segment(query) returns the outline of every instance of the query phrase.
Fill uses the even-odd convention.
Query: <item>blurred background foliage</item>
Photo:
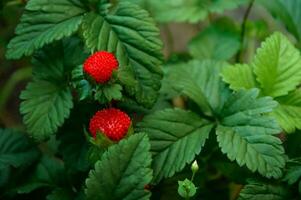
[[[164,53],[167,63],[187,60],[191,58],[203,59],[226,60],[233,63],[235,60],[248,62],[253,55],[256,48],[264,38],[274,31],[279,30],[286,33],[285,24],[293,42],[297,43],[301,35],[300,27],[297,26],[297,19],[289,18],[290,10],[285,13],[280,12],[281,7],[271,6],[277,3],[281,4],[281,0],[274,1],[275,3],[270,4],[265,1],[256,0],[250,11],[249,15],[244,24],[244,37],[243,42],[241,36],[243,19],[247,9],[249,0],[232,0],[228,1],[218,0],[178,0],[170,1],[148,0],[127,0],[138,4],[148,10],[155,19],[161,30],[161,37],[164,42]],[[14,36],[14,29],[19,21],[20,16],[27,0],[1,0],[0,25],[0,61],[1,65],[0,70],[0,125],[7,127],[22,127],[18,109],[19,102],[18,97],[25,84],[31,78],[31,66],[28,58],[16,61],[6,60],[4,55],[7,43]],[[285,23],[280,23],[273,18],[274,15]],[[261,5],[265,5],[271,12],[269,12]]]
[[[263,0],[156,0],[127,0],[138,4],[148,10],[155,19],[161,31],[161,37],[164,42],[165,65],[186,61],[192,58],[201,59],[226,60],[231,63],[250,61],[261,41],[273,32],[278,31],[285,33],[288,37],[297,47],[301,49],[301,0],[275,0],[271,1]],[[31,65],[28,58],[16,61],[6,60],[4,55],[7,43],[14,36],[14,31],[27,0],[1,0],[0,23],[0,127],[12,128],[23,131],[25,130],[19,112],[19,94],[31,77]],[[225,195],[232,199],[236,199],[241,189],[250,175],[249,171],[230,161],[220,152],[213,148],[217,146],[215,139],[211,137],[198,161],[201,169],[195,180],[200,183],[200,192],[205,199],[224,199]],[[189,165],[187,169],[172,178],[166,180],[154,189],[159,196],[153,195],[152,199],[180,199],[176,194],[177,186],[177,180],[181,180],[188,176],[190,172]],[[291,134],[282,138],[286,147],[287,154],[291,157],[297,157],[301,156],[300,134]],[[49,158],[43,156],[41,164],[55,173],[65,173],[59,160],[54,164],[49,162]],[[51,140],[47,142],[47,153],[55,152],[60,146]],[[0,184],[5,182],[10,173],[8,169],[0,174]],[[47,179],[41,175],[39,165],[36,170],[37,177],[28,177],[40,180]],[[83,170],[87,169],[86,163],[79,163],[79,166],[72,166]],[[64,180],[52,180],[59,185],[65,185]],[[174,99],[172,104],[181,107],[182,103]],[[69,162],[76,162],[76,154]],[[25,193],[29,188],[18,188]],[[82,139],[75,138],[74,143]],[[44,144],[40,144],[41,148],[44,149]],[[68,121],[64,127],[69,127]],[[162,90],[169,88],[165,85]],[[23,199],[31,198],[36,194],[32,196]]]

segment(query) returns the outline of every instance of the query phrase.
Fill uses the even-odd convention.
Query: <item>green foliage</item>
[[[19,62],[5,61],[0,73],[4,87],[0,86],[5,98],[0,99],[0,126],[11,127],[28,131],[29,137],[11,129],[0,129],[0,199],[14,199],[81,200],[85,199],[106,200],[195,199],[296,199],[301,193],[300,137],[296,135],[285,135],[301,128],[301,95],[300,91],[301,75],[301,53],[289,40],[294,39],[300,48],[301,29],[297,26],[300,19],[300,2],[296,0],[258,1],[286,25],[287,30],[295,36],[287,38],[282,34],[277,32],[268,37],[255,52],[258,41],[268,36],[271,30],[284,30],[258,9],[260,4],[252,0],[178,0],[170,1],[148,0],[14,0],[1,2],[8,9],[0,12],[1,35],[0,44],[8,43],[6,57],[12,60],[32,55],[32,65],[25,59]],[[90,135],[89,121],[96,112],[107,107],[117,108],[127,113],[131,119],[131,126],[126,136],[119,141],[113,141],[101,133],[95,138]],[[107,51],[114,54],[119,64],[109,81],[103,84],[97,83],[82,70],[86,58],[97,51]],[[8,102],[17,93],[7,94],[12,92],[14,77],[6,78],[14,69],[18,69],[18,77],[27,72],[22,81],[29,76],[32,70],[32,78],[20,95],[20,109],[25,127],[14,120],[14,101]],[[23,15],[11,41],[7,43],[14,26],[9,25],[22,9]],[[241,11],[219,15],[224,11],[236,8],[248,3]],[[162,71],[163,57],[163,46],[160,36],[166,43],[164,50],[165,66]],[[192,28],[187,33],[177,32],[179,27]],[[247,60],[256,53],[248,64],[234,62],[238,60]],[[261,19],[247,16],[260,13]],[[192,24],[174,24],[173,22],[196,23]],[[182,41],[188,41],[187,47],[183,46]],[[23,89],[24,82],[17,85]],[[165,23],[157,27],[156,22]],[[163,87],[160,82],[164,74]],[[184,179],[192,174],[191,180]],[[13,66],[8,72],[7,65]]]
[[[236,64],[234,65],[230,65],[223,69],[223,81],[230,83],[229,87],[234,90],[247,89],[256,88],[257,86],[257,84],[254,76],[253,71],[251,66],[246,64]]]
[[[152,177],[152,171],[150,167],[151,163],[151,155],[149,151],[150,147],[146,134],[142,133],[138,133],[119,143],[110,147],[106,153],[102,157],[95,165],[95,169],[89,172],[89,177],[86,181],[87,190],[86,191],[87,199],[96,199],[117,200],[121,199],[130,200],[138,200],[149,199],[150,195],[148,191],[144,190],[144,186],[150,182]]]
[[[135,87],[135,86],[137,83],[136,79],[135,81],[135,76],[133,71],[131,67],[129,66],[123,66],[123,67],[118,69],[117,76],[118,79],[121,84],[127,87]]]
[[[244,187],[241,191],[238,200],[259,200],[257,199],[264,200],[284,200],[289,199],[289,194],[287,190],[282,187],[283,186],[269,184],[253,180],[246,185]]]
[[[179,186],[178,189],[178,194],[182,197],[186,199],[194,196],[196,192],[197,189],[193,183],[193,182],[187,179],[183,180],[185,181],[178,181]]]
[[[72,200],[73,198],[71,193],[70,192],[63,189],[55,189],[57,190],[52,190],[54,191],[45,198],[48,200]]]
[[[276,122],[273,118],[261,114],[270,112],[278,104],[269,97],[258,98],[258,90],[253,89],[246,92],[240,91],[232,95],[225,104],[225,105],[221,113],[223,118],[221,121],[221,125],[218,126],[216,131],[218,143],[221,148],[222,152],[226,154],[230,160],[236,160],[240,166],[245,165],[252,171],[257,171],[264,176],[269,177],[280,178],[282,175],[282,169],[285,165],[284,152],[280,139],[272,135],[281,132],[281,130]]]
[[[50,43],[56,40],[59,40],[76,32],[80,25],[82,19],[82,15],[86,12],[79,0],[31,0],[27,3],[24,14],[22,15],[20,24],[17,27],[15,31],[16,37],[11,40],[7,48],[7,58],[14,59],[20,59],[23,55],[28,56],[32,54],[35,50],[39,49],[45,45]]]
[[[300,158],[298,159],[289,160],[287,163],[287,169],[286,173],[284,177],[284,180],[288,182],[288,184],[292,185],[293,184],[297,182],[299,182],[299,187],[300,189],[301,181],[301,163]],[[301,192],[299,188],[299,193]]]
[[[259,83],[263,94],[268,96],[277,97],[281,96],[286,95],[291,91],[295,89],[297,85],[299,85],[301,81],[301,58],[300,53],[288,40],[285,36],[279,33],[275,33],[269,37],[261,44],[261,48],[258,49],[255,56],[252,64],[253,66],[254,72],[256,75],[256,79]]]
[[[66,173],[62,162],[56,158],[51,157],[46,155],[42,157],[40,161],[36,166],[31,176],[27,182],[20,186],[17,190],[18,193],[29,193],[40,188],[58,189],[59,188],[63,186],[67,185]]]
[[[65,165],[68,170],[72,170],[72,169],[80,171],[85,171],[90,168],[89,167],[88,156],[88,143],[85,138],[83,134],[82,135],[80,131],[75,132],[71,131],[64,131],[61,137],[60,138],[59,151],[62,154]]]
[[[186,95],[198,105],[206,115],[211,115],[218,112],[223,104],[228,95],[229,91],[226,87],[225,83],[222,82],[220,78],[220,70],[227,65],[226,63],[213,61],[204,61],[192,60],[190,62],[172,66],[167,75],[167,83],[172,88],[176,90],[181,94]]]
[[[83,23],[83,35],[87,47],[93,52],[97,50],[105,50],[110,52],[114,52],[119,62],[120,68],[126,67],[130,67],[134,73],[134,76],[137,81],[134,87],[126,87],[126,91],[137,100],[137,102],[147,107],[152,106],[156,101],[160,87],[160,82],[162,74],[160,67],[162,56],[161,52],[162,46],[162,42],[158,39],[159,31],[157,27],[155,27],[153,20],[149,17],[148,13],[136,5],[125,2],[120,2],[112,12],[107,12],[98,14],[93,12],[88,13],[84,18]]]
[[[122,86],[118,84],[109,84],[107,85],[106,85],[98,87],[97,88],[94,96],[96,100],[103,104],[111,101],[112,100],[120,100],[122,97]]]
[[[282,169],[285,164],[283,148],[279,139],[272,135],[282,132],[274,119],[263,114],[272,112],[277,105],[277,102],[273,101],[271,97],[258,98],[259,91],[255,89],[247,91],[241,91],[231,94],[222,82],[219,73],[225,66],[220,63],[204,61],[192,61],[188,63],[174,66],[170,69],[169,83],[175,88],[182,86],[182,93],[186,95],[197,103],[202,97],[204,102],[209,102],[210,109],[214,111],[213,119],[212,123],[218,120],[216,132],[219,145],[223,153],[227,154],[230,160],[236,160],[240,166],[245,165],[252,171],[257,171],[264,176],[278,178],[282,175]],[[148,132],[154,154],[154,160],[153,164],[155,181],[159,181],[164,177],[169,177],[184,167],[185,162],[191,162],[193,158],[191,154],[187,153],[183,154],[188,156],[180,156],[183,160],[179,158],[180,153],[169,148],[167,141],[172,139],[178,142],[181,136],[189,131],[189,133],[195,133],[200,138],[203,134],[192,131],[181,124],[203,123],[203,119],[195,116],[190,112],[186,112],[190,115],[185,115],[186,111],[176,110],[166,110],[157,112],[144,118],[142,122],[138,124],[138,130]],[[184,139],[188,142],[189,146],[182,148],[198,154],[207,136],[203,139],[195,140],[192,136]],[[193,151],[193,141],[202,141],[199,145],[197,149]],[[161,143],[153,142],[162,139]],[[177,146],[176,150],[183,149]],[[203,109],[205,116],[207,111]],[[188,140],[190,137],[192,141]]]
[[[13,167],[17,168],[30,165],[32,162],[36,160],[39,154],[38,150],[35,147],[29,140],[25,135],[19,132],[8,129],[0,129],[0,171],[5,170],[6,167]]]
[[[81,65],[79,65],[73,69],[71,73],[72,79],[73,87],[76,88],[77,92],[78,92],[78,96],[79,100],[83,100],[91,96],[92,90],[92,88],[89,82],[85,79],[83,70],[83,66]]]
[[[52,134],[56,132],[58,127],[62,125],[64,121],[70,114],[70,109],[73,107],[71,91],[67,88],[62,88],[50,82],[40,80],[28,84],[25,91],[23,91],[20,97],[23,101],[21,105],[20,111],[24,116],[24,122],[27,126],[29,132],[35,139],[40,140],[46,139],[48,137]]]
[[[301,112],[300,114],[301,108],[301,94],[299,89],[298,89],[294,91],[285,96],[277,98],[276,99],[279,103],[279,105],[274,111],[272,114],[277,120],[283,129],[289,133],[293,132],[297,129],[301,129]]]
[[[207,0],[203,1],[195,0],[187,0],[167,1],[151,0],[147,3],[149,4],[151,13],[153,13],[157,21],[165,23],[168,22],[186,22],[195,23],[206,18],[209,14],[214,13],[220,13],[226,10],[234,9],[240,5],[244,4],[247,0],[230,0],[232,1],[224,0],[217,0],[213,1]]]
[[[53,52],[54,48],[47,48],[35,57],[34,65],[37,65],[33,72],[33,81],[28,84],[25,90],[21,93],[20,98],[23,100],[20,107],[20,111],[24,116],[23,120],[27,127],[28,131],[35,139],[40,140],[48,138],[49,136],[57,131],[58,127],[62,125],[64,121],[70,114],[70,110],[73,106],[71,91],[66,82],[65,77],[65,72],[66,68],[64,65],[64,59],[59,51]]]
[[[230,88],[236,90],[244,88],[247,89],[256,87],[261,90],[262,95],[273,96],[279,105],[272,114],[284,130],[289,133],[300,127],[299,106],[298,96],[300,96],[298,90],[296,90],[297,86],[301,83],[301,58],[300,53],[288,40],[285,36],[279,33],[274,33],[273,35],[266,39],[258,50],[251,64],[236,65],[225,68],[222,73],[224,81],[230,84]]]
[[[269,1],[263,0],[258,1],[267,8],[275,17],[283,22],[286,26],[288,30],[289,31],[295,36],[297,40],[301,41],[301,29],[299,25],[301,18],[300,11],[301,13],[301,2],[298,0],[276,0],[272,2],[274,3],[269,3]]]
[[[158,182],[164,178],[173,176],[177,172],[183,169],[187,163],[193,162],[196,154],[199,154],[209,135],[210,130],[212,129],[212,125],[208,121],[204,120],[192,112],[179,109],[166,109],[147,116],[137,126],[137,130],[148,133],[151,145],[151,151],[153,154],[153,158],[154,182]]]
[[[204,30],[200,32],[197,36],[192,39],[188,45],[189,51],[194,58],[201,59],[223,60],[227,60],[231,58],[239,50],[240,44],[239,35],[234,24],[230,20],[226,19],[221,19],[208,27]]]

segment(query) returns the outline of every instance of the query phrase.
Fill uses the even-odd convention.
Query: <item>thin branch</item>
[[[245,36],[246,28],[246,22],[248,18],[252,8],[255,0],[250,0],[249,4],[245,13],[243,19],[241,26],[240,43],[240,48],[236,56],[236,62],[240,62],[241,60],[243,49]]]

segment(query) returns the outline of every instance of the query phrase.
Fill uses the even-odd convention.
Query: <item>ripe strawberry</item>
[[[95,139],[96,137],[97,132],[100,132],[104,134],[110,139],[114,141],[118,141],[120,140],[126,135],[131,124],[131,120],[127,114],[118,109],[112,108],[108,108],[110,109],[104,109],[99,111],[91,118],[89,126],[89,130]]]
[[[105,51],[100,51],[95,53],[86,59],[83,66],[84,72],[91,76],[97,83],[101,83],[102,84],[106,82],[111,78],[113,70],[117,69],[119,64],[117,60],[113,54]]]

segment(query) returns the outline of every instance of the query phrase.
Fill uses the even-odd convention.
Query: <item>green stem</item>
[[[15,87],[19,82],[30,78],[31,77],[32,69],[31,67],[24,67],[26,68],[21,68],[16,71],[12,74],[10,78],[1,89],[0,92],[0,112],[2,112],[7,101],[11,95]]]
[[[195,176],[195,172],[194,171],[191,178],[191,182],[193,182]]]
[[[249,4],[245,13],[243,19],[241,26],[240,43],[240,48],[236,56],[236,62],[241,62],[242,60],[242,55],[244,43],[246,28],[246,22],[253,6],[255,0],[250,0]]]

